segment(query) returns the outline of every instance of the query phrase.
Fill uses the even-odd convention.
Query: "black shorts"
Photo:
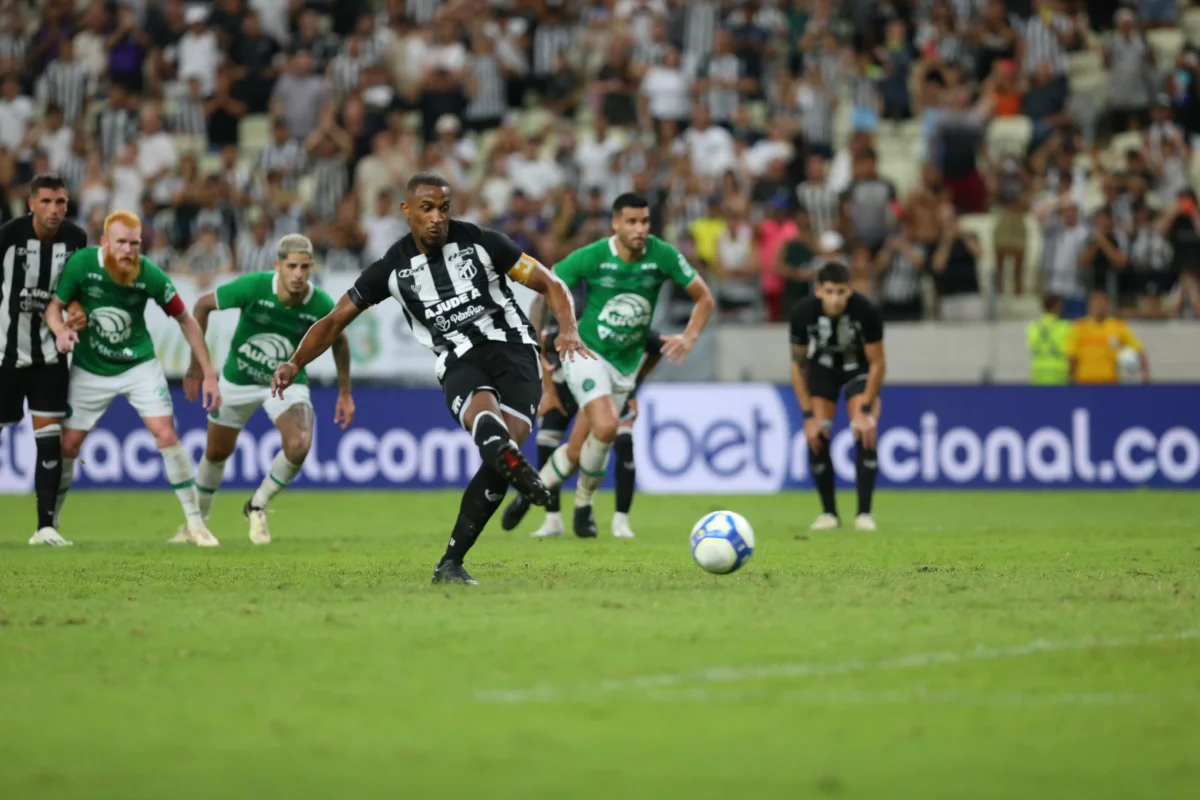
[[[860,394],[865,390],[867,379],[867,370],[861,369],[848,371],[825,367],[819,364],[810,363],[807,370],[806,380],[810,394],[836,403],[840,394],[844,394],[848,403],[851,398]]]
[[[441,380],[447,404],[455,418],[462,424],[462,417],[474,394],[484,390],[493,393],[504,412],[523,419],[532,427],[541,395],[541,368],[537,351],[533,346],[499,342],[489,342],[473,347],[446,369]]]
[[[15,424],[21,421],[24,414],[24,404],[27,399],[31,416],[63,418],[68,415],[68,380],[69,368],[64,358],[57,363],[22,367],[0,367],[0,426]]]

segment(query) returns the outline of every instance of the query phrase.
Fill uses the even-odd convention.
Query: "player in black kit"
[[[555,343],[560,358],[593,357],[579,337],[570,293],[562,282],[502,233],[450,218],[451,190],[446,179],[434,173],[418,173],[409,180],[402,209],[413,231],[393,245],[382,258],[367,268],[330,314],[311,327],[291,359],[278,367],[271,386],[277,394],[291,384],[299,370],[329,348],[340,333],[366,309],[391,297],[400,303],[417,339],[438,355],[436,372],[452,414],[473,437],[484,462],[465,490],[447,549],[433,575],[434,583],[477,583],[463,567],[463,559],[501,503],[510,483],[535,504],[547,505],[551,493],[518,449],[530,432],[542,390],[537,340],[530,324],[514,300],[508,277],[543,295],[550,309],[563,322]]]
[[[809,448],[810,470],[821,499],[822,513],[812,525],[812,530],[828,530],[840,527],[835,498],[835,476],[830,449],[832,425],[839,393],[844,394],[856,441],[856,475],[858,506],[855,528],[872,532],[877,528],[871,514],[871,502],[878,469],[876,449],[877,423],[880,411],[880,392],[886,369],[881,315],[868,299],[851,288],[848,266],[837,261],[825,264],[817,273],[815,295],[802,300],[794,309],[790,322],[792,357],[791,375],[793,387],[804,417],[804,429]]]
[[[68,360],[60,354],[43,316],[67,260],[78,250],[87,247],[87,233],[67,218],[68,194],[66,182],[58,175],[48,173],[35,176],[30,184],[29,215],[15,219],[0,227],[0,428],[21,422],[27,400],[37,449],[34,483],[37,504],[38,528],[28,543],[59,546],[72,544],[57,533],[58,497],[62,481],[61,422],[68,412]],[[88,320],[77,300],[69,305],[66,322],[73,331],[82,331]]]

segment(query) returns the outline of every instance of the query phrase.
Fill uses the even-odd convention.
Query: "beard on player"
[[[104,250],[103,266],[110,278],[116,283],[123,286],[128,286],[132,285],[138,274],[140,267],[140,260],[137,256],[119,255]]]

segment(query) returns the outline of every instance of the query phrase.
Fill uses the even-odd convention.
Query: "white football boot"
[[[835,530],[841,526],[840,520],[835,514],[823,513],[810,525],[810,530],[815,531],[820,531]]]
[[[855,522],[855,526],[856,530],[861,531],[873,532],[877,530],[876,524],[872,517],[869,513],[865,513],[857,515]]]
[[[29,539],[29,545],[65,546],[72,546],[73,542],[66,540],[52,527],[45,527],[40,529]]]
[[[535,531],[530,535],[534,538],[548,538],[560,536],[564,533],[564,527],[561,512],[547,512],[545,520],[540,528]]]
[[[189,544],[193,542],[190,534],[186,525],[181,525],[174,536],[168,540],[168,544]]]
[[[271,543],[271,537],[268,526],[266,509],[253,508],[247,504],[245,511],[245,515],[249,523],[249,539],[253,545],[265,545]]]
[[[621,539],[631,539],[636,537],[629,524],[627,515],[618,513],[613,516],[611,529],[613,537]]]
[[[189,541],[200,547],[215,547],[219,545],[219,542],[213,534],[208,530],[206,526],[202,525],[201,526],[188,528]]]

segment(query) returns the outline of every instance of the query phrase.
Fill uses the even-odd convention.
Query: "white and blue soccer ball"
[[[724,510],[707,514],[696,523],[690,535],[690,544],[692,555],[697,564],[709,573],[726,574],[736,571],[748,561],[754,552],[755,542],[754,531],[747,520],[735,512]]]

